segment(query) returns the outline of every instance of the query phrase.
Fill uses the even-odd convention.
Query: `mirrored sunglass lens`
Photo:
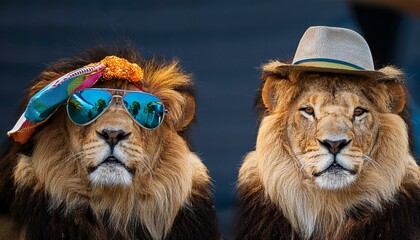
[[[101,90],[89,89],[79,91],[73,94],[70,98],[67,106],[68,110],[68,114],[72,121],[78,124],[85,124],[93,120],[97,117],[106,109],[112,98],[112,97],[108,92]]]
[[[139,124],[148,129],[154,129],[158,127],[161,123],[163,119],[164,111],[164,107],[160,99],[152,95],[141,93],[136,93],[127,93],[124,97],[124,103],[126,108],[131,115]]]

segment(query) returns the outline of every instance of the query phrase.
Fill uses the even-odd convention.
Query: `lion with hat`
[[[240,169],[238,184],[240,207],[236,239],[323,239],[335,240],[354,239],[420,239],[420,170],[409,150],[409,140],[406,122],[402,117],[406,104],[406,93],[403,73],[395,67],[389,66],[375,71],[368,44],[360,35],[348,29],[321,26],[308,28],[301,40],[291,65],[274,60],[262,67],[262,86],[259,96],[261,107],[261,119],[255,149],[246,156]]]

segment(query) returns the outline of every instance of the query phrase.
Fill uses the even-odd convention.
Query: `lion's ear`
[[[406,100],[407,96],[405,87],[404,86],[404,77],[403,73],[399,70],[393,67],[388,67],[378,70],[386,76],[377,80],[378,84],[384,84],[386,91],[385,89],[386,95],[385,93],[387,108],[392,112],[398,114],[403,111],[406,104]]]
[[[263,76],[263,86],[261,91],[261,95],[262,101],[265,107],[270,111],[274,110],[280,102],[285,104],[290,101],[293,97],[295,92],[293,87],[293,83],[287,78],[282,75],[273,74],[267,75]]]
[[[261,93],[263,102],[266,108],[271,111],[272,110],[275,108],[277,101],[276,81],[279,81],[275,78],[270,76],[268,77],[266,77],[263,86]]]
[[[387,86],[388,91],[389,95],[389,107],[391,111],[398,114],[402,112],[404,109],[406,102],[406,94],[403,86],[399,83],[391,83],[387,84]]]
[[[181,92],[181,93],[185,100],[183,106],[183,112],[178,124],[177,129],[179,131],[187,127],[194,118],[195,116],[195,106],[196,108],[195,98],[191,93],[187,92]]]
[[[285,101],[284,97],[293,92],[291,88],[292,83],[289,78],[290,72],[285,68],[280,67],[287,64],[276,60],[269,62],[262,66],[262,74],[261,78],[263,82],[263,85],[261,89],[261,95],[262,101],[265,107],[269,111],[274,110],[280,101]]]

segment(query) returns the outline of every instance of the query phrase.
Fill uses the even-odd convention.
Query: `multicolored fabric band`
[[[313,58],[311,59],[306,59],[298,61],[293,63],[293,65],[306,66],[316,67],[327,68],[341,69],[350,70],[365,70],[365,69],[353,64],[343,61],[336,60],[332,59],[322,58]]]
[[[44,123],[49,117],[53,115],[60,105],[65,102],[70,95],[77,91],[92,87],[102,76],[104,80],[121,79],[128,80],[138,87],[141,88],[138,82],[143,79],[143,71],[137,64],[131,63],[124,59],[113,56],[108,56],[101,61],[81,68],[68,73],[53,81],[38,92],[30,99],[26,109],[12,130],[7,133],[17,142],[24,143],[28,141],[32,134],[38,126]]]

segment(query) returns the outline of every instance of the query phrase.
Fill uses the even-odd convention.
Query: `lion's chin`
[[[329,171],[325,172],[320,175],[315,177],[315,182],[319,188],[327,190],[337,190],[345,188],[351,185],[356,179],[356,175],[351,173],[350,172],[345,170],[340,170],[342,171]]]
[[[116,164],[103,164],[99,166],[93,171],[88,175],[92,184],[102,186],[126,186],[131,185],[133,176],[124,166]]]

